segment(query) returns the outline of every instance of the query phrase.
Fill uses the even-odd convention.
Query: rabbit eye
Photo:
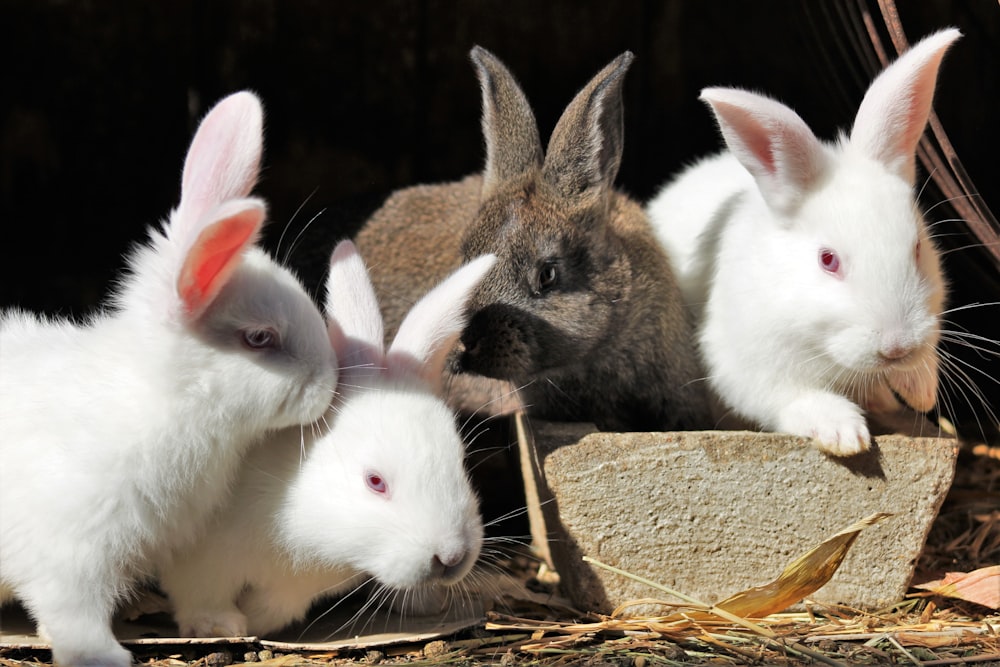
[[[819,263],[822,269],[829,274],[841,277],[842,275],[840,258],[834,250],[827,248],[822,248],[819,252]]]
[[[384,478],[379,473],[372,471],[366,473],[366,483],[369,489],[375,493],[382,495],[386,494],[388,490],[387,484]]]
[[[255,350],[273,348],[277,348],[279,339],[277,333],[271,329],[251,329],[241,331],[241,338],[243,343],[247,348]]]
[[[550,289],[556,285],[558,278],[558,272],[556,264],[552,262],[546,262],[539,271],[538,282],[539,290],[544,291]]]

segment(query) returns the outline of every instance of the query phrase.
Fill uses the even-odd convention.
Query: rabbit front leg
[[[174,617],[181,637],[247,637],[247,620],[236,604],[236,599],[246,580],[246,561],[240,559],[232,560],[233,550],[228,549],[229,541],[221,538],[211,543],[211,548],[189,551],[174,558],[160,567],[160,586],[170,599]]]
[[[850,456],[868,450],[871,438],[864,414],[859,406],[843,396],[824,390],[806,390],[798,394],[778,410],[776,426],[777,431],[813,438],[818,449],[833,456]]]
[[[22,596],[32,616],[40,622],[38,631],[52,646],[53,661],[62,667],[129,667],[132,663],[132,655],[116,641],[111,629],[111,619],[113,612],[112,596],[90,590],[85,586],[75,585],[58,577],[54,580],[28,584],[22,591]]]
[[[207,608],[200,608],[193,610],[180,610],[175,612],[175,619],[179,628],[179,632],[182,637],[245,637],[249,635],[247,629],[248,623],[246,617],[234,604],[215,609]]]

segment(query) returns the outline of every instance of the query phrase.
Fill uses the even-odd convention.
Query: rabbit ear
[[[877,160],[912,185],[915,181],[915,152],[930,114],[940,63],[947,49],[961,34],[959,30],[952,28],[932,34],[915,45],[884,70],[871,84],[858,110],[850,140],[867,155]]]
[[[466,306],[469,296],[496,262],[496,256],[491,254],[478,257],[456,271],[426,294],[410,311],[404,319],[390,347],[387,357],[390,369],[415,372],[436,390],[440,389],[441,378],[447,358],[467,321]]]
[[[600,71],[575,97],[565,110],[552,133],[548,146],[543,169],[543,177],[555,187],[560,194],[568,198],[595,197],[601,198],[612,187],[620,165],[624,142],[622,88],[624,75],[634,58],[632,52],[625,52]]]
[[[263,115],[260,102],[254,94],[244,91],[229,96],[220,101],[202,120],[189,148],[183,171],[181,200],[174,221],[193,234],[194,229],[208,212],[226,200],[247,197],[255,185],[259,174],[263,139],[262,129]]]
[[[511,73],[493,54],[478,45],[471,50],[470,56],[476,68],[482,90],[483,106],[482,125],[486,146],[486,160],[483,188],[484,198],[494,191],[497,186],[505,181],[516,177],[541,164],[542,158],[542,149],[535,118],[526,98]]]
[[[349,239],[339,243],[332,253],[326,288],[327,292],[325,310],[330,322],[330,338],[340,362],[348,366],[362,365],[379,363],[384,347],[384,336],[383,321],[376,295],[364,262],[355,245]]]
[[[773,210],[784,213],[791,213],[823,172],[828,160],[826,149],[803,120],[790,108],[770,98],[743,90],[728,88],[705,88],[699,98],[708,103],[716,116],[723,137],[730,151],[753,176],[764,199]]]
[[[226,283],[241,260],[242,253],[256,242],[266,214],[266,207],[262,201],[253,199],[228,201],[204,218],[208,221],[186,254],[177,281],[177,291],[187,315],[196,319],[202,315]]]

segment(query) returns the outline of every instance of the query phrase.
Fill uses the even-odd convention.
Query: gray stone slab
[[[539,495],[553,563],[560,576],[563,593],[582,609],[607,612],[625,601],[666,595],[621,576],[592,567],[580,559],[587,555],[710,604],[777,577],[788,563],[855,521],[878,511],[895,515],[863,531],[832,580],[809,598],[817,602],[872,610],[900,600],[906,591],[929,530],[953,478],[958,447],[953,439],[878,436],[870,453],[844,459],[831,458],[815,450],[805,438],[748,432],[602,433],[582,424],[533,423],[535,454],[528,467],[541,474]],[[647,607],[635,611],[648,614],[654,609]]]

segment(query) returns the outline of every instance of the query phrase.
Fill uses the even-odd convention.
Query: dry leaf
[[[1000,609],[1000,565],[981,568],[970,573],[947,573],[943,579],[914,586],[939,595],[960,599],[994,609]]]
[[[745,618],[758,618],[782,611],[811,594],[827,583],[840,566],[849,549],[862,529],[878,522],[891,515],[884,513],[876,513],[839,532],[788,565],[778,578],[765,586],[755,587],[734,595],[714,606]]]

